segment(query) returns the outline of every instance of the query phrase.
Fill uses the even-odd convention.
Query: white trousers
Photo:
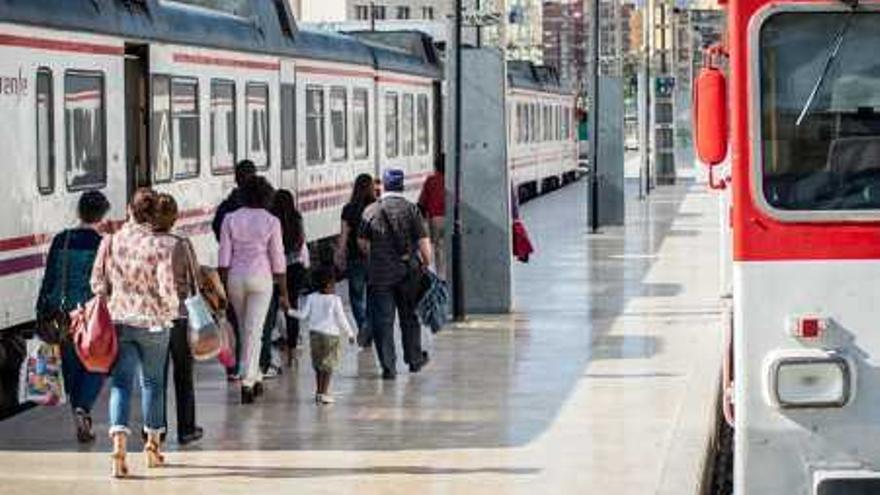
[[[262,381],[262,374],[260,368],[260,358],[262,343],[263,326],[271,303],[273,292],[273,279],[269,276],[240,276],[230,275],[227,285],[228,296],[235,312],[238,321],[242,352],[240,366],[242,385],[246,387],[251,387],[255,384]]]

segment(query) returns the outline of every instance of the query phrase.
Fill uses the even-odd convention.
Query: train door
[[[127,198],[131,197],[137,188],[150,186],[150,169],[148,132],[149,126],[148,81],[149,69],[149,50],[147,45],[137,44],[127,44],[125,50],[125,101],[127,189]]]

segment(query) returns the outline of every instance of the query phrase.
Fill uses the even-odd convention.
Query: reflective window
[[[102,74],[71,72],[65,75],[65,118],[66,140],[66,180],[69,190],[77,190],[106,185],[106,144],[104,102],[104,79]]]
[[[761,141],[764,197],[771,206],[785,210],[860,210],[880,208],[880,73],[880,59],[876,55],[876,48],[880,42],[880,15],[869,13],[850,14],[821,12],[817,13],[785,13],[774,15],[765,22],[760,32],[761,116],[762,132]],[[838,42],[841,46],[836,57],[831,56]]]
[[[417,131],[418,153],[420,155],[425,155],[429,153],[429,101],[427,95],[418,95],[417,102]]]
[[[200,147],[200,127],[198,97],[198,84],[196,80],[175,79],[172,82],[172,111],[173,147],[174,153],[173,165],[176,177],[182,178],[199,176]]]
[[[324,162],[325,158],[325,121],[324,98],[324,89],[320,87],[311,86],[306,89],[306,120],[307,162],[310,164],[319,164]]]
[[[253,161],[258,169],[265,169],[269,167],[270,163],[269,101],[269,89],[267,85],[251,83],[246,88],[246,104],[248,119],[247,128],[249,140],[247,154],[248,158]]]
[[[404,94],[402,98],[401,113],[401,138],[402,152],[403,156],[412,156],[414,153],[414,119],[413,94]]]
[[[152,166],[153,182],[166,182],[171,180],[173,171],[172,166],[171,113],[171,86],[170,77],[158,75],[152,78],[152,102],[151,107],[152,117],[151,134]]]
[[[213,173],[226,173],[232,171],[237,160],[237,132],[235,83],[228,81],[213,81],[211,85],[211,105],[210,122],[212,169]]]
[[[344,161],[348,159],[347,142],[347,135],[348,131],[347,122],[347,93],[345,88],[333,87],[330,91],[330,99],[329,103],[330,109],[331,139],[331,159],[334,161]]]
[[[51,194],[54,190],[55,157],[54,150],[55,143],[54,132],[53,78],[50,69],[40,69],[37,73],[36,105],[37,171],[37,183],[39,192],[45,194]]]
[[[369,112],[368,107],[369,103],[368,96],[368,91],[363,89],[355,89],[353,95],[353,130],[354,152],[354,158],[359,159],[363,159],[369,157]]]
[[[386,151],[387,157],[392,158],[397,157],[399,153],[399,129],[398,116],[399,112],[398,103],[398,98],[396,93],[386,93],[385,97]]]
[[[296,97],[295,86],[291,84],[283,84],[281,87],[281,119],[282,169],[294,169],[296,165]]]

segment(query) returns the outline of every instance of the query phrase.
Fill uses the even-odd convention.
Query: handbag
[[[64,404],[66,400],[65,386],[61,361],[62,359],[60,345],[47,343],[37,336],[27,341],[27,352],[21,366],[19,388],[19,403],[31,402],[39,405],[50,406]]]
[[[105,294],[97,294],[84,305],[71,312],[71,332],[75,350],[83,365],[88,371],[98,373],[109,373],[116,359],[118,351],[117,333],[108,308]],[[107,271],[108,260],[112,260],[112,251],[113,235],[107,238],[107,248],[101,260],[103,276],[108,278]]]
[[[212,310],[200,291],[200,273],[187,240],[181,239],[178,242],[186,242],[187,261],[191,295],[183,302],[187,312],[187,319],[189,328],[188,337],[191,352],[194,359],[201,361],[212,359],[220,353],[220,339],[219,328],[215,320]]]
[[[217,357],[222,366],[228,369],[233,368],[236,364],[236,351],[235,353],[236,341],[235,330],[227,318],[221,317],[218,322],[220,342],[220,350]]]
[[[69,249],[71,233],[68,229],[65,235],[62,252],[61,281],[59,305],[45,314],[38,314],[37,318],[35,331],[42,341],[51,344],[58,344],[68,337],[71,323],[69,314],[65,309],[67,302],[67,294],[69,275]]]

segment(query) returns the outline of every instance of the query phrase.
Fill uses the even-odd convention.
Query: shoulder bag
[[[83,365],[88,371],[96,373],[109,373],[116,359],[118,351],[117,332],[107,305],[107,294],[96,294],[93,298],[84,305],[71,312],[71,333],[75,350]],[[112,253],[113,235],[107,238],[108,246],[101,259],[103,276],[107,278],[107,286],[109,281],[108,261],[112,261]]]
[[[212,359],[219,354],[221,346],[219,328],[211,308],[202,294],[200,288],[200,272],[195,260],[188,240],[179,237],[177,241],[183,243],[186,252],[189,277],[190,295],[184,302],[187,313],[187,318],[189,330],[188,339],[194,359],[202,361]]]
[[[45,342],[51,344],[58,344],[68,336],[71,322],[65,307],[67,303],[67,294],[69,275],[69,251],[71,231],[67,230],[65,234],[62,251],[60,295],[59,302],[57,307],[49,310],[47,314],[41,314],[37,315],[36,334]]]

